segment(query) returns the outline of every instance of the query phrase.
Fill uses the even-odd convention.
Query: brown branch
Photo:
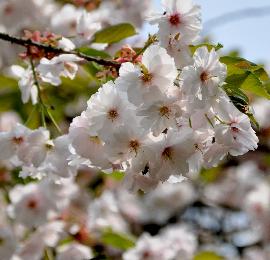
[[[119,69],[121,65],[117,62],[96,57],[89,56],[77,51],[66,51],[60,48],[55,47],[32,41],[28,39],[24,39],[6,34],[0,32],[0,40],[6,41],[11,43],[14,44],[20,45],[24,47],[34,46],[40,48],[44,49],[47,52],[51,52],[57,54],[73,54],[90,62],[95,62],[101,65],[114,67],[118,69]]]

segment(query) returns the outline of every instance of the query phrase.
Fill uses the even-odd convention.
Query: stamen
[[[173,26],[177,26],[181,23],[180,16],[177,12],[176,14],[174,14],[170,16],[169,21]]]
[[[116,109],[112,109],[108,111],[108,118],[113,121],[114,120],[119,116],[119,115]]]
[[[170,113],[170,109],[166,106],[162,106],[159,110],[159,112],[161,116],[165,116],[165,117],[169,118]]]

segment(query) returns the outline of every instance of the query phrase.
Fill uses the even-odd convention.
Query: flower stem
[[[35,68],[34,63],[32,59],[30,59],[31,66],[33,74],[34,80],[34,82],[37,88],[38,92],[39,102],[41,114],[41,118],[42,124],[46,129],[46,121],[45,114],[47,114],[53,124],[60,134],[62,134],[62,132],[60,128],[56,122],[56,121],[51,113],[48,109],[48,108],[45,104],[42,98],[41,89],[40,84],[39,84]]]
[[[134,55],[133,60],[135,60],[143,53],[144,53],[145,50],[154,43],[157,42],[157,36],[155,35],[149,35],[148,39],[145,44],[143,48],[139,50],[135,56]]]

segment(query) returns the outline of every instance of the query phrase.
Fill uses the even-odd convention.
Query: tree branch
[[[89,56],[77,51],[66,51],[60,48],[55,47],[32,41],[28,39],[24,39],[6,34],[0,32],[0,40],[6,41],[15,44],[20,45],[24,47],[35,46],[39,48],[41,48],[48,52],[50,52],[58,54],[73,54],[78,56],[79,57],[91,62],[95,62],[101,65],[114,67],[118,69],[122,65],[112,60],[108,60],[96,57]]]

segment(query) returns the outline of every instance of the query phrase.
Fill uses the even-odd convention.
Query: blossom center
[[[112,109],[108,111],[108,118],[113,121],[114,120],[119,116],[118,111],[116,109]]]
[[[132,140],[129,142],[129,146],[131,150],[135,151],[136,154],[140,146],[140,143],[136,140]]]
[[[16,144],[19,145],[23,143],[24,142],[24,138],[22,137],[13,137],[12,141]]]
[[[166,160],[172,160],[173,150],[171,147],[167,147],[163,150],[162,155],[162,157]]]
[[[153,75],[151,73],[147,72],[145,73],[143,73],[141,77],[142,81],[145,83],[150,83],[153,77]]]
[[[160,115],[163,117],[164,116],[168,118],[169,118],[170,110],[167,106],[162,106],[159,110]]]
[[[69,24],[70,29],[74,30],[74,28],[75,30],[77,25],[76,21],[71,21]]]
[[[96,144],[100,145],[101,143],[101,141],[98,136],[91,136],[90,139],[90,141]]]
[[[147,84],[151,82],[153,78],[153,75],[151,74],[146,66],[142,64],[140,64],[141,70],[141,79],[143,82],[143,83]]]
[[[37,208],[38,204],[36,200],[32,199],[29,201],[28,200],[27,206],[29,209],[33,209]]]
[[[236,127],[231,127],[231,129],[234,133],[238,133],[240,130]]]
[[[200,80],[204,83],[205,82],[210,78],[208,73],[204,71],[205,72],[202,72],[200,76]]]
[[[13,10],[13,6],[11,4],[7,4],[4,9],[4,14],[8,15],[12,14],[14,9]]]
[[[144,251],[142,255],[143,259],[147,259],[152,256],[152,253],[148,251]]]
[[[176,14],[174,14],[169,17],[169,22],[172,24],[170,25],[177,26],[181,23],[180,16],[177,12]]]

